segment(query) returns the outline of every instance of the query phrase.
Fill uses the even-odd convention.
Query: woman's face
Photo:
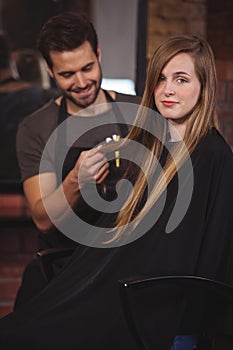
[[[186,120],[185,116],[188,115],[196,104],[200,95],[201,85],[197,75],[195,71],[193,59],[189,54],[181,53],[173,57],[167,64],[162,71],[157,85],[154,92],[154,97],[155,103],[161,115],[168,119],[174,126],[179,125],[179,127],[186,124]]]

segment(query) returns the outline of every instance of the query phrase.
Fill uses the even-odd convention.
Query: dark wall
[[[30,48],[34,48],[36,44],[37,35],[43,23],[51,16],[61,12],[70,10],[73,11],[80,11],[89,14],[90,11],[89,6],[89,0],[2,0],[2,12],[1,10],[2,25],[3,29],[8,33],[14,49],[18,49],[27,47]]]

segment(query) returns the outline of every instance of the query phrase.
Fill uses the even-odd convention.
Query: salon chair
[[[134,278],[119,281],[121,300],[126,320],[130,330],[138,345],[138,349],[145,350],[170,350],[176,335],[191,335],[196,338],[196,350],[215,350],[219,349],[224,350],[233,349],[233,342],[231,338],[227,336],[227,322],[231,320],[230,326],[233,322],[231,318],[233,314],[233,287],[210,279],[194,276],[163,276],[159,277],[151,276],[139,276]]]

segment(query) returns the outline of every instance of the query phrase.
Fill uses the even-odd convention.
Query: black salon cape
[[[80,349],[85,350],[94,349],[111,350],[137,349],[136,345],[127,327],[122,308],[117,281],[123,278],[140,274],[146,275],[151,274],[159,275],[186,274],[207,277],[233,285],[233,215],[232,211],[233,189],[233,159],[232,152],[218,132],[213,128],[201,142],[191,156],[194,173],[194,185],[192,199],[184,218],[171,234],[165,234],[165,228],[175,202],[175,194],[177,190],[177,178],[170,184],[166,203],[163,213],[151,229],[140,238],[129,244],[116,248],[96,248],[79,245],[71,260],[61,274],[57,277],[37,296],[27,304],[0,320],[0,342],[2,350],[15,349]],[[187,191],[185,180],[180,186],[182,191]],[[233,332],[233,324],[228,327]]]

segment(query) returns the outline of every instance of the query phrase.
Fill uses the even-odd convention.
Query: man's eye
[[[84,73],[85,72],[87,72],[91,70],[92,69],[92,65],[89,65],[83,68]]]
[[[68,73],[64,73],[63,72],[62,77],[67,78],[69,78],[74,74],[70,72],[66,72]]]

